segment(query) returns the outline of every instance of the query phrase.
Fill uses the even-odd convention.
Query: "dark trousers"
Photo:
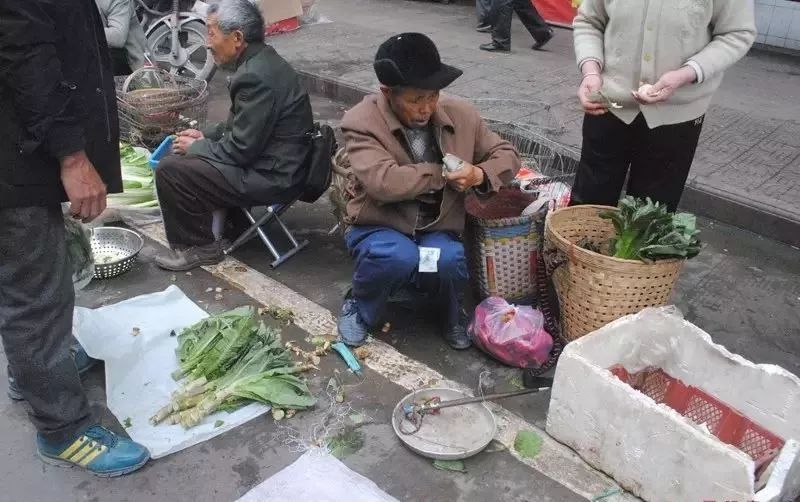
[[[493,5],[492,39],[497,44],[506,48],[510,47],[511,39],[511,33],[512,13],[516,12],[522,23],[536,41],[546,39],[551,29],[535,8],[530,0],[494,0]]]
[[[492,0],[476,0],[476,12],[478,20],[478,25],[484,25],[491,24],[492,4]]]
[[[599,116],[586,115],[583,124],[583,142],[580,162],[572,192],[572,204],[598,204],[616,206],[627,176],[628,180],[626,194],[638,197],[648,197],[666,204],[670,211],[675,211],[682,195],[698,142],[702,127],[703,117],[687,122],[650,129],[641,113],[629,126],[609,112]]]
[[[376,326],[382,318],[389,296],[405,287],[415,286],[432,295],[442,314],[441,319],[451,325],[458,321],[459,307],[459,296],[468,278],[468,274],[463,244],[452,234],[447,232],[437,232],[418,234],[413,238],[389,228],[372,226],[353,226],[347,231],[345,238],[347,247],[356,262],[353,277],[353,297],[357,300],[360,317],[370,326]],[[436,273],[422,273],[418,272],[420,257],[419,246],[441,249]]]
[[[72,268],[67,255],[63,217],[59,204],[50,206],[0,209],[0,332],[10,371],[31,408],[30,417],[39,433],[49,442],[62,443],[69,440],[94,422],[70,351],[74,302],[74,291],[72,281]]]
[[[123,48],[110,48],[112,67],[115,76],[126,76],[131,74],[132,70],[129,65],[127,57],[127,50]]]
[[[213,210],[249,207],[247,200],[234,189],[214,166],[202,159],[191,156],[170,155],[161,160],[156,169],[156,185],[167,238],[173,249],[181,249],[194,246],[202,246],[215,242],[215,237],[212,230]]]

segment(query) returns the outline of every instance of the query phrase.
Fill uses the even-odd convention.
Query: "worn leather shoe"
[[[187,271],[205,265],[213,265],[221,262],[225,258],[222,241],[217,241],[210,244],[192,247],[182,250],[172,250],[168,254],[156,257],[155,262],[157,266],[163,269],[171,271]]]
[[[472,345],[471,340],[467,333],[467,328],[469,321],[469,317],[466,311],[463,307],[460,307],[458,321],[454,325],[446,326],[443,332],[443,336],[447,343],[454,349],[459,350],[463,350],[468,348]]]
[[[554,33],[553,30],[550,30],[545,37],[535,42],[532,47],[533,50],[540,50],[554,37]]]
[[[480,49],[486,51],[491,52],[506,53],[510,53],[510,47],[500,45],[494,42],[484,44],[480,46]]]
[[[476,27],[476,31],[482,33],[491,33],[492,29],[492,26],[488,24],[481,24]]]

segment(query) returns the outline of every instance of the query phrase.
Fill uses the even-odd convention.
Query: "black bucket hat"
[[[420,33],[403,33],[391,37],[380,46],[375,56],[374,69],[381,84],[391,87],[400,86],[405,86],[428,90],[440,90],[445,88],[462,75],[462,71],[454,67],[442,63],[437,48],[431,39]]]

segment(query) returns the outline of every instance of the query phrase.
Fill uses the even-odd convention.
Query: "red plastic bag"
[[[469,333],[475,345],[488,354],[506,364],[521,368],[538,368],[548,360],[553,346],[552,337],[545,331],[543,314],[529,306],[515,306],[498,297],[488,297],[476,307],[475,317],[469,327]]]

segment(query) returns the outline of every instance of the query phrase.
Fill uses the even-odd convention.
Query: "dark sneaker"
[[[201,266],[217,264],[224,260],[225,256],[222,241],[218,241],[205,245],[192,247],[182,250],[171,250],[168,254],[156,257],[155,262],[157,266],[163,269],[171,271],[187,271]]]
[[[476,31],[482,33],[490,33],[492,30],[492,26],[488,24],[482,23],[476,27]]]
[[[533,50],[541,50],[554,36],[553,30],[550,30],[544,37],[536,41],[532,47]]]
[[[101,477],[116,477],[132,472],[144,466],[150,457],[148,450],[143,446],[128,439],[119,436],[98,424],[89,428],[76,438],[61,444],[53,444],[45,440],[42,436],[37,434],[36,442],[38,455],[44,462],[52,465],[81,467],[94,474]]]
[[[98,360],[91,358],[79,344],[76,344],[71,347],[71,351],[73,359],[80,375],[84,375],[99,362]],[[10,368],[7,368],[8,384],[7,396],[14,401],[21,401],[25,399],[17,385],[16,380],[11,373]]]
[[[348,346],[357,347],[364,344],[369,333],[369,327],[361,318],[358,309],[356,300],[352,298],[346,298],[341,311],[338,321],[338,330],[341,338]]]
[[[463,307],[459,307],[459,317],[457,323],[453,325],[447,326],[443,330],[443,336],[447,343],[454,349],[459,350],[463,350],[468,348],[472,345],[471,340],[467,333],[467,328],[469,321],[469,317],[466,311]]]
[[[510,53],[510,47],[501,45],[494,42],[489,43],[481,45],[479,49],[490,52],[506,53]]]

